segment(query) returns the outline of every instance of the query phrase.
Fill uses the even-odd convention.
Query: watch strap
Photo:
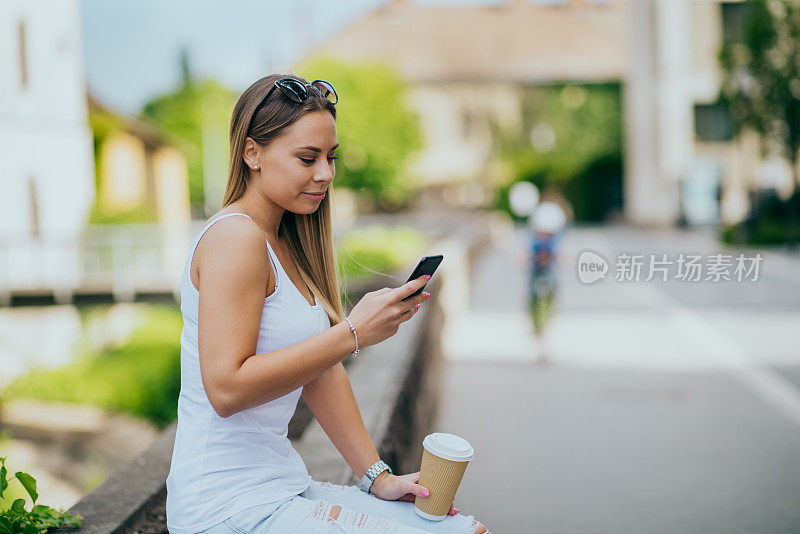
[[[377,476],[384,471],[389,471],[390,475],[393,473],[390,467],[386,463],[381,460],[378,460],[367,469],[360,482],[360,489],[366,493],[369,493],[372,485]]]

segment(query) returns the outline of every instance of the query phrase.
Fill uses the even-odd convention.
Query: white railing
[[[31,295],[52,294],[57,302],[69,302],[75,294],[112,294],[115,300],[125,301],[133,299],[137,293],[178,293],[180,276],[192,238],[202,226],[202,221],[178,226],[167,226],[152,224],[111,225],[89,227],[79,238],[71,240],[39,239],[0,240],[0,302],[7,305],[13,295]]]
[[[56,303],[70,303],[75,295],[111,295],[116,301],[131,301],[139,294],[171,294],[178,298],[180,289],[180,278],[192,240],[202,228],[206,221],[200,220],[176,226],[148,224],[106,225],[88,227],[80,237],[72,240],[42,239],[9,239],[0,237],[0,305],[8,305],[14,296],[52,295]],[[425,214],[382,214],[364,215],[345,221],[334,221],[333,233],[334,241],[354,227],[372,225],[393,226],[400,224],[415,226],[430,237],[437,237],[462,226],[474,216],[432,212]]]

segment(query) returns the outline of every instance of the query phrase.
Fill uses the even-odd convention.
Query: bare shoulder
[[[266,248],[266,240],[264,232],[259,228],[257,224],[248,218],[240,216],[227,217],[214,223],[206,232],[196,247],[204,253],[211,250],[215,252],[233,252],[246,255],[253,254],[261,256]]]
[[[223,219],[216,222],[207,230],[198,244],[193,262],[192,275],[202,280],[204,273],[208,272],[220,275],[228,275],[234,279],[242,277],[242,281],[256,282],[264,285],[268,275],[266,240],[264,232],[249,218],[238,216]]]

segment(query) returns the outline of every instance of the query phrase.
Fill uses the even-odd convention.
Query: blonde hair
[[[243,196],[250,181],[250,169],[243,161],[244,142],[248,136],[261,145],[266,145],[307,113],[328,110],[336,119],[336,110],[333,103],[312,90],[305,102],[297,103],[284,97],[279,89],[274,90],[267,102],[261,102],[276,80],[286,77],[292,77],[305,84],[309,83],[301,77],[274,74],[258,80],[242,93],[233,109],[230,127],[230,152],[227,185],[222,207],[226,207]],[[316,301],[323,306],[332,324],[337,324],[343,320],[344,313],[340,291],[340,281],[338,267],[334,253],[331,216],[332,206],[332,186],[314,213],[302,214],[285,211],[279,226],[278,237],[286,242],[292,259],[297,267],[301,278],[311,291]]]

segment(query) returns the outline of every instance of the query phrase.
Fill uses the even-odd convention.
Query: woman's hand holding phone
[[[396,288],[385,288],[365,294],[362,298],[353,308],[348,316],[356,328],[359,348],[379,343],[395,334],[398,330],[400,324],[410,319],[417,312],[417,306],[427,299],[427,294],[423,292],[404,301],[408,297],[426,285],[429,278],[423,275]]]

